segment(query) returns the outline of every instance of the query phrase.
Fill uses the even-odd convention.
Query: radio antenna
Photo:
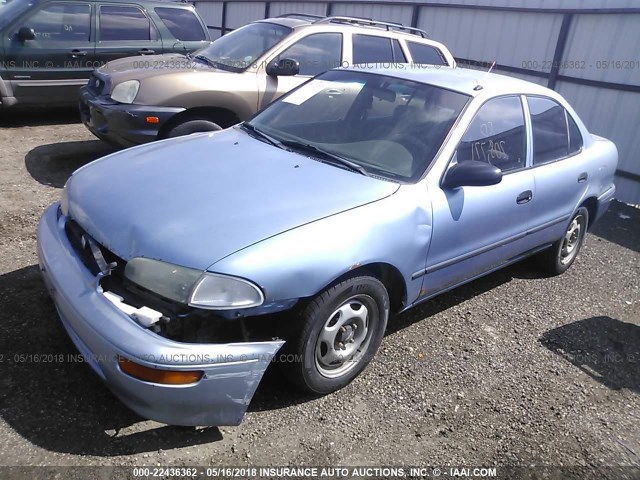
[[[480,81],[476,80],[477,85],[474,87],[474,91],[478,91],[483,89],[482,85],[479,83],[486,78],[488,74],[490,74],[496,63],[495,59],[490,66],[490,67]]]

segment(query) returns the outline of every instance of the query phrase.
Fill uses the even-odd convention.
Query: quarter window
[[[45,42],[68,41],[88,42],[90,34],[90,21],[91,7],[87,4],[78,4],[67,3],[63,4],[52,4],[47,6],[35,14],[28,20],[22,26],[34,29],[36,40]]]
[[[466,131],[456,151],[457,162],[473,160],[487,162],[499,168],[504,172],[514,171],[525,167],[526,151],[524,116],[520,98],[516,96],[494,98],[484,104],[480,109]]]
[[[353,60],[354,64],[380,63],[399,63],[406,62],[406,59],[397,40],[392,40],[389,38],[366,35],[353,35]]]
[[[582,146],[582,139],[576,123],[561,105],[551,99],[539,97],[527,97],[531,117],[533,140],[533,165],[539,165],[561,159],[580,150]]]
[[[583,145],[583,141],[582,136],[578,127],[576,123],[570,114],[565,110],[568,122],[569,134],[569,155],[573,155],[581,150]]]
[[[155,7],[155,11],[167,28],[176,39],[183,41],[202,41],[206,39],[205,33],[197,17],[192,11],[182,8]]]
[[[147,16],[139,8],[131,6],[100,6],[100,30],[99,40],[104,41],[144,41],[155,40],[157,37],[155,30]]]
[[[300,74],[303,75],[313,76],[341,65],[342,42],[342,34],[338,33],[320,33],[307,36],[296,43],[279,55],[278,59],[288,58],[293,59],[298,61],[300,65]]]
[[[437,65],[448,65],[442,54],[438,49],[429,45],[426,45],[413,42],[407,42],[412,58],[414,63],[420,64]]]

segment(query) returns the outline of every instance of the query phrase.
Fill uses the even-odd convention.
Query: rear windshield
[[[156,7],[155,11],[167,28],[176,39],[183,41],[202,41],[207,39],[206,35],[201,24],[193,11],[182,8]]]

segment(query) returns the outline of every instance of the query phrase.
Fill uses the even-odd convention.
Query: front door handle
[[[578,183],[582,183],[586,181],[587,181],[588,177],[588,173],[586,172],[582,172],[577,179]]]
[[[517,204],[524,204],[528,202],[532,199],[533,196],[532,191],[528,190],[519,194],[517,198]]]
[[[140,55],[144,55],[155,54],[155,51],[147,48],[139,49],[137,53]]]
[[[70,50],[69,54],[73,59],[83,57],[87,55],[87,51],[83,51],[75,49],[71,51]]]

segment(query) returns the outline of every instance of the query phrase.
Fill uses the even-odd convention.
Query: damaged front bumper
[[[163,125],[173,117],[186,109],[179,107],[167,107],[117,103],[104,96],[95,95],[86,85],[80,89],[79,102],[79,109],[81,120],[87,128],[98,138],[114,145],[126,148],[156,140]],[[145,120],[150,117],[155,117],[155,123],[149,123]]]
[[[121,401],[141,416],[167,424],[191,426],[214,425],[239,425],[260,381],[272,358],[283,345],[283,341],[229,343],[223,344],[195,344],[172,341],[142,327],[108,300],[97,286],[96,279],[77,256],[64,231],[65,217],[58,213],[58,204],[54,204],[43,213],[38,229],[38,251],[40,267],[46,285],[53,299],[64,327],[86,361]],[[181,371],[203,371],[202,377],[194,383],[185,385],[167,385],[140,380],[122,372],[118,359],[126,359],[148,368]]]

